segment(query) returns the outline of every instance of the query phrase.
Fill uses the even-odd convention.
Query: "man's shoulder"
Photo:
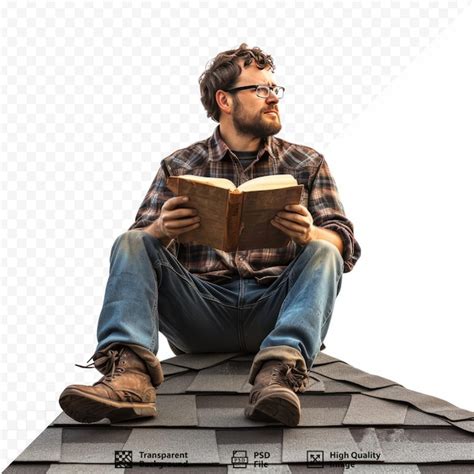
[[[195,142],[188,146],[177,150],[162,160],[164,162],[169,170],[191,170],[204,164],[207,160],[209,152],[209,142],[211,137]]]
[[[313,148],[305,145],[293,143],[278,137],[273,137],[272,142],[272,148],[276,157],[291,167],[319,167],[319,166],[324,158],[323,155]]]
[[[272,137],[272,143],[271,147],[275,157],[285,165],[292,168],[307,167],[313,168],[319,166],[324,158],[323,155],[313,148],[305,145],[293,143],[287,140],[277,137]],[[185,172],[204,166],[208,161],[210,145],[213,136],[197,141],[186,147],[177,150],[162,160],[173,174],[179,170]]]

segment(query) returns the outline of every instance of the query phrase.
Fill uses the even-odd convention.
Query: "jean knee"
[[[311,241],[306,245],[305,252],[309,252],[312,257],[318,264],[323,263],[327,263],[334,264],[338,270],[342,272],[344,262],[342,257],[337,247],[333,244],[327,240],[319,239],[320,240]]]
[[[126,242],[132,245],[135,243],[141,243],[148,240],[152,241],[156,244],[161,244],[161,240],[157,239],[141,229],[133,229],[126,231],[119,235],[116,239],[116,243]]]
[[[120,248],[121,251],[125,251],[129,254],[133,254],[135,250],[140,249],[144,246],[146,247],[151,244],[155,249],[161,245],[161,241],[159,239],[155,239],[154,237],[140,229],[133,229],[125,232],[119,235],[116,239],[113,245],[112,250],[112,255]]]

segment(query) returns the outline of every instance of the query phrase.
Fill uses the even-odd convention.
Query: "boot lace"
[[[308,385],[308,376],[306,371],[298,369],[297,367],[293,367],[287,364],[281,364],[273,369],[271,377],[273,378],[272,384],[288,385],[296,392],[304,392]]]
[[[107,353],[99,352],[97,367],[101,372],[105,374],[104,379],[110,381],[116,376],[120,375],[124,372],[123,368],[118,366],[120,360],[125,349],[123,346],[120,350],[116,350],[112,349],[108,350]],[[91,362],[90,364],[84,365],[75,364],[77,367],[89,369],[91,368],[95,368],[96,364],[95,362]],[[94,356],[93,356],[86,362],[89,362]]]

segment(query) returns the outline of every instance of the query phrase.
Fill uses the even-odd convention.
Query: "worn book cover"
[[[168,178],[167,185],[176,195],[187,195],[190,199],[187,207],[196,208],[201,219],[201,224],[199,228],[179,236],[178,241],[184,243],[193,242],[227,251],[246,250],[258,248],[273,248],[286,246],[290,238],[271,224],[271,219],[288,204],[300,204],[303,186],[298,184],[295,178],[290,175],[279,175],[267,176],[250,180],[237,188],[231,181],[225,179],[200,177],[186,175]]]

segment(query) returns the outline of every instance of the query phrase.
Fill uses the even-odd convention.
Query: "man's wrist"
[[[147,226],[142,228],[143,231],[148,234],[156,238],[159,238],[156,234],[153,224],[153,223]]]
[[[304,246],[311,242],[319,239],[320,238],[318,230],[318,228],[312,224],[310,229],[306,236],[305,241],[301,240],[297,243],[302,246]]]
[[[320,239],[321,238],[320,235],[319,228],[313,224],[312,223],[310,233],[310,237],[309,241],[315,241]]]
[[[337,232],[327,229],[315,226],[314,227],[314,223],[310,232],[311,238],[307,243],[311,241],[320,240],[325,240],[331,243],[336,246],[342,256],[344,247],[343,242],[341,238]]]
[[[142,230],[155,238],[160,240],[164,243],[168,244],[171,240],[170,238],[169,238],[157,229],[157,226],[153,223],[143,228]]]

